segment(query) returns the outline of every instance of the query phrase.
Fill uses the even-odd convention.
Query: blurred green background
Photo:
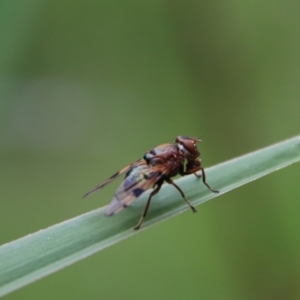
[[[0,197],[0,244],[5,243],[107,204],[119,182],[112,184],[94,196],[83,201],[80,197],[91,188],[123,167],[141,157],[149,149],[164,142],[172,142],[177,135],[197,136],[204,141],[200,146],[203,165],[207,167],[299,134],[300,56],[300,2],[292,1],[84,1],[3,0],[0,4]],[[200,206],[196,215],[186,212],[7,296],[6,299],[256,299],[300,299],[300,238],[299,165],[294,165]],[[207,180],[215,188],[213,178]]]

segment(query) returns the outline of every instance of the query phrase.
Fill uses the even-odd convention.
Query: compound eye
[[[189,139],[190,140],[187,140],[181,141],[182,144],[187,151],[192,154],[196,151],[196,146],[194,141]]]
[[[184,145],[184,142],[188,140],[191,140],[191,138],[184,136],[177,136],[176,140],[174,141],[177,143]]]
[[[196,146],[196,142],[198,142],[202,141],[196,138],[192,138],[183,136],[179,136],[176,138],[176,142],[180,145],[179,146],[184,148],[186,152],[190,153],[190,155],[195,156],[197,157],[200,154]]]

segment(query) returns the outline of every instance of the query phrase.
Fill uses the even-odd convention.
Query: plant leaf
[[[160,192],[153,200],[146,220],[139,231],[134,231],[133,227],[137,223],[145,205],[149,192],[144,194],[129,208],[111,218],[105,217],[103,208],[98,209],[29,235],[0,247],[0,296],[4,295],[69,265],[109,246],[142,231],[153,224],[189,209],[176,189],[169,185],[164,185]],[[220,164],[206,170],[207,180],[212,187],[219,190],[219,194],[211,193],[196,176],[188,176],[175,181],[185,193],[190,202],[195,206],[249,182],[294,163],[300,161],[300,135],[296,137]]]

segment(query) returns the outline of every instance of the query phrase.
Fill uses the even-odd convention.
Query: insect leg
[[[179,192],[189,206],[192,210],[194,212],[196,212],[197,211],[193,205],[187,200],[183,192],[178,185],[177,185],[170,179],[165,179],[167,183],[172,184]]]
[[[215,193],[219,193],[219,191],[215,190],[214,190],[210,187],[208,183],[206,183],[206,178],[204,169],[202,167],[200,168],[202,175],[202,179],[203,182],[209,189],[210,190]],[[201,175],[199,175],[195,173],[193,173],[197,176],[196,177],[200,178],[201,176]]]
[[[152,196],[158,193],[160,189],[163,182],[159,183],[157,183],[157,185],[153,191],[151,192],[146,205],[144,212],[139,221],[137,225],[134,229],[134,230],[138,230],[142,224],[147,214],[150,204],[150,203]]]

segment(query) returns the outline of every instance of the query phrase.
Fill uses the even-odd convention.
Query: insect
[[[192,137],[178,136],[173,144],[162,144],[146,152],[142,159],[140,159],[122,169],[87,193],[82,197],[85,197],[107,185],[122,174],[126,172],[124,180],[116,191],[111,202],[108,206],[105,212],[106,216],[111,216],[119,212],[128,206],[147,190],[153,187],[153,189],[149,196],[148,200],[143,213],[137,225],[134,229],[136,230],[140,228],[147,214],[152,197],[158,193],[163,183],[166,182],[173,185],[179,192],[193,212],[197,212],[195,208],[186,198],[180,187],[170,179],[178,174],[182,176],[192,174],[199,178],[202,176],[203,183],[214,193],[218,193],[218,191],[212,189],[206,181],[205,172],[201,164],[201,160],[199,159],[200,153],[196,145],[197,142],[201,142],[201,140]],[[202,175],[198,175],[196,171],[201,171]]]

